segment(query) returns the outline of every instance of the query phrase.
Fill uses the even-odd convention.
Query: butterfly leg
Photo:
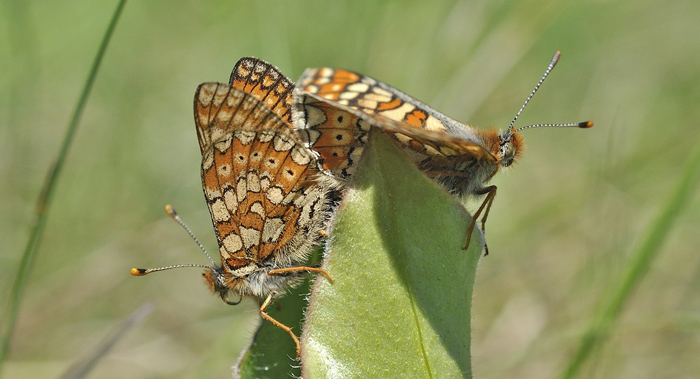
[[[270,270],[267,274],[271,276],[274,275],[282,275],[286,273],[293,272],[303,271],[310,272],[315,272],[323,275],[333,284],[333,280],[327,272],[319,268],[307,266],[300,266],[298,267],[292,267],[277,269]]]
[[[467,240],[464,248],[462,249],[467,249],[470,243],[473,232],[479,217],[483,211],[484,215],[482,218],[482,232],[486,233],[485,232],[485,224],[498,188],[494,185],[486,187],[476,192],[479,194],[486,194],[486,197],[479,208],[473,216],[472,221],[469,228],[467,232]],[[489,254],[488,246],[485,240],[484,243],[485,255]]]
[[[266,313],[265,311],[273,301],[275,293],[270,293],[259,309],[259,312],[262,318],[272,323],[289,334],[293,340],[296,346],[296,354],[297,360],[300,356],[300,343],[298,337],[292,332],[291,328],[281,323]],[[274,275],[283,275],[287,273],[300,271],[311,272],[315,272],[326,276],[332,284],[333,280],[327,272],[318,268],[306,266],[300,266],[298,267],[292,267],[270,270],[267,274],[271,276]]]
[[[291,328],[281,323],[266,313],[265,311],[269,306],[272,303],[275,293],[270,293],[259,309],[259,313],[263,319],[270,322],[279,328],[285,331],[290,335],[294,342],[296,347],[296,358],[298,359],[300,356],[300,343],[298,337],[292,332]]]

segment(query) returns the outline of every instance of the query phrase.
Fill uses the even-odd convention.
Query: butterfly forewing
[[[374,114],[400,122],[406,123],[408,127],[417,127],[429,130],[440,131],[447,130],[454,134],[456,129],[461,129],[463,125],[416,99],[376,79],[347,70],[326,68],[307,69],[299,80],[298,87],[302,90],[367,113]]]
[[[284,75],[274,66],[256,58],[246,57],[239,60],[232,71],[229,84],[233,87],[250,94],[262,102],[285,123],[291,123],[291,106],[294,87],[294,83]]]

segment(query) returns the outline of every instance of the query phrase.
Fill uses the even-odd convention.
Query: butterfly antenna
[[[545,80],[555,66],[559,60],[561,55],[560,51],[557,51],[554,55],[549,64],[545,72],[533,90],[527,98],[508,127],[508,130],[513,134],[513,126],[514,124],[521,114],[526,106]]]
[[[526,106],[538,90],[558,62],[561,56],[560,51],[557,51],[552,58],[545,72],[523,104],[510,124],[508,128],[509,132],[509,136],[522,130],[531,128],[542,127],[568,127],[589,128],[593,126],[593,121],[588,121],[573,123],[549,124],[538,124],[530,125],[514,130],[513,128],[514,124],[521,114]]]
[[[166,213],[181,226],[185,229],[190,236],[204,253],[212,263],[212,267],[217,265],[212,258],[190,229],[181,219],[173,207],[168,204],[165,208]],[[132,268],[130,272],[135,276],[143,276],[153,272],[162,271],[177,268],[188,267],[211,268],[210,266],[199,264],[182,264],[178,265],[174,265],[157,268],[146,269],[138,268]]]
[[[172,206],[168,204],[165,208],[166,213],[174,220],[185,229],[190,236],[208,258],[211,262],[214,267],[216,264],[215,262],[194,234],[185,223],[181,220],[179,216],[175,210]]]
[[[542,127],[572,127],[585,128],[589,128],[593,126],[593,121],[583,121],[585,122],[571,123],[567,123],[545,124],[536,124],[525,126],[517,129],[512,133],[516,133],[522,130],[531,128]]]

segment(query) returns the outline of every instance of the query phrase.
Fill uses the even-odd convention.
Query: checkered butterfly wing
[[[271,109],[282,121],[291,125],[291,109],[293,98],[294,83],[288,78],[280,72],[278,68],[262,60],[252,57],[244,57],[239,60],[234,67],[231,74],[229,84],[233,87],[251,95]]]
[[[301,137],[308,146],[320,155],[323,168],[338,177],[349,179],[354,172],[354,165],[361,155],[371,126],[378,127],[388,132],[392,137],[421,169],[450,191],[460,194],[474,192],[498,170],[497,145],[493,146],[483,134],[473,133],[473,128],[455,121],[415,99],[382,82],[350,71],[324,68],[306,70],[300,79],[296,90],[294,106],[294,125]]]
[[[203,83],[197,90],[195,97],[195,119],[202,156],[202,177],[203,189],[215,229],[224,272],[228,274],[226,286],[242,295],[264,296],[270,289],[271,278],[280,278],[280,290],[284,280],[280,276],[268,277],[260,267],[280,268],[303,264],[314,243],[318,240],[327,212],[326,194],[328,189],[324,183],[315,180],[318,173],[314,156],[300,141],[288,123],[271,108],[254,96],[230,85],[218,83]],[[253,285],[250,280],[244,284],[247,274],[262,271],[267,285]]]

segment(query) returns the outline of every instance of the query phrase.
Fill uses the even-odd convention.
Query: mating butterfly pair
[[[195,93],[194,112],[202,158],[202,184],[218,241],[221,264],[203,265],[181,265],[150,269],[131,269],[138,276],[175,267],[203,267],[206,284],[228,304],[238,304],[228,299],[231,290],[240,297],[265,298],[259,310],[262,317],[289,333],[300,353],[298,337],[287,327],[264,312],[274,298],[309,271],[329,275],[320,269],[304,265],[312,248],[324,234],[331,209],[331,194],[352,177],[372,127],[379,128],[389,134],[421,170],[456,195],[488,195],[474,217],[468,233],[467,246],[477,218],[485,210],[482,227],[495,194],[496,186],[483,186],[502,167],[509,166],[520,154],[522,139],[512,125],[504,132],[478,130],[454,120],[384,83],[349,71],[325,68],[306,70],[297,87],[274,66],[255,58],[242,58],[233,69],[229,84],[203,83]],[[559,59],[557,53],[528,101]],[[168,214],[184,226],[172,208],[166,207]],[[593,123],[546,125],[590,127]]]

